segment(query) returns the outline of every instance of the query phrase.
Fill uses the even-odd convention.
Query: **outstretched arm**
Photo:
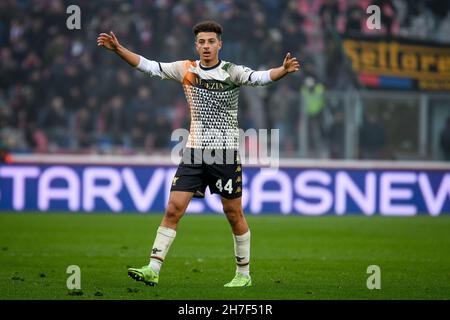
[[[270,77],[272,81],[276,81],[284,77],[286,74],[298,71],[300,67],[299,63],[295,57],[291,57],[291,53],[287,53],[283,62],[283,65],[277,68],[274,68],[270,70]]]
[[[110,34],[102,33],[98,36],[97,41],[98,46],[102,46],[114,52],[120,56],[124,60],[129,64],[134,67],[138,67],[140,60],[140,56],[130,51],[126,48],[120,44],[115,35],[111,30]]]
[[[267,85],[284,77],[286,74],[298,71],[300,67],[299,63],[295,57],[291,57],[291,53],[287,53],[282,65],[279,67],[261,71],[255,71],[249,68],[242,66],[232,66],[233,73],[232,77],[235,83],[239,85],[258,86],[263,86]]]
[[[157,76],[163,79],[170,79],[180,81],[182,81],[186,65],[186,61],[178,61],[171,63],[162,63],[147,59],[144,57],[132,52],[120,44],[115,35],[111,30],[109,34],[101,33],[97,39],[97,44],[114,52],[118,55],[130,65],[138,70],[147,74],[153,77]]]

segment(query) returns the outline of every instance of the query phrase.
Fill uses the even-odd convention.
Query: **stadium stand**
[[[308,76],[320,81],[328,91],[341,90],[343,82],[351,86],[352,81],[342,81],[349,69],[342,69],[332,45],[329,30],[336,30],[340,35],[347,34],[369,36],[373,34],[363,21],[366,7],[371,4],[380,5],[383,13],[383,33],[385,37],[396,36],[419,40],[424,39],[450,45],[450,4],[442,1],[383,0],[369,1],[332,0],[248,1],[229,0],[209,1],[169,1],[138,0],[129,2],[117,1],[79,1],[78,5],[82,8],[82,30],[67,30],[65,23],[69,1],[53,0],[6,0],[0,2],[0,121],[0,138],[6,148],[16,153],[121,154],[162,154],[170,152],[171,143],[168,128],[188,127],[188,110],[181,88],[175,83],[170,84],[148,79],[131,69],[118,58],[98,49],[95,40],[99,32],[114,30],[120,41],[133,50],[154,60],[169,61],[194,57],[192,27],[195,22],[206,19],[215,19],[224,26],[224,45],[221,58],[258,69],[279,65],[285,52],[290,51],[302,61],[303,72],[294,75],[287,85],[278,85],[260,89],[260,94],[241,94],[240,122],[242,127],[284,128],[280,152],[285,156],[298,156],[301,121],[298,109],[300,88]],[[317,154],[322,157],[345,157],[334,134],[325,131],[322,139],[336,139],[324,145],[327,152]],[[340,130],[333,122],[349,120],[342,118],[342,111],[338,106],[324,116],[329,129]],[[289,97],[282,114],[273,111],[272,95]],[[364,158],[374,153],[364,152]]]

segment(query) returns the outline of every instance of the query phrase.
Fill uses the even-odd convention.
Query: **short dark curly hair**
[[[223,29],[221,25],[215,21],[207,20],[208,21],[203,21],[196,24],[193,28],[193,30],[195,37],[201,32],[212,32],[216,33],[220,41],[223,31]]]

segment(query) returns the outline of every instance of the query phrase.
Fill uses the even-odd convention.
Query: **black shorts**
[[[192,149],[188,148],[183,151],[183,157],[178,167],[176,174],[172,181],[171,191],[178,191],[193,192],[195,198],[204,198],[207,185],[211,193],[216,193],[227,199],[234,199],[242,196],[242,170],[238,150],[212,150]]]

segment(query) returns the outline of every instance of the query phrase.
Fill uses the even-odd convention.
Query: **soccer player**
[[[191,119],[189,136],[177,171],[173,179],[167,207],[161,223],[158,229],[151,252],[149,265],[138,268],[128,268],[128,275],[133,279],[152,286],[158,284],[161,266],[176,235],[177,225],[193,197],[203,198],[207,186],[211,193],[220,194],[224,212],[231,226],[233,235],[236,266],[235,277],[224,287],[246,287],[252,284],[249,270],[250,254],[250,231],[243,213],[241,198],[242,194],[242,170],[239,156],[238,101],[239,87],[244,85],[249,86],[264,86],[280,79],[288,74],[299,70],[299,64],[296,58],[287,53],[281,66],[264,71],[257,71],[219,59],[219,51],[222,46],[222,27],[214,21],[203,21],[194,26],[195,47],[200,59],[195,61],[188,60],[165,63],[149,60],[130,51],[120,44],[114,33],[101,33],[97,39],[98,46],[102,46],[114,52],[134,68],[153,77],[175,80],[182,84],[190,109]],[[227,161],[205,161],[206,154],[215,158]]]

